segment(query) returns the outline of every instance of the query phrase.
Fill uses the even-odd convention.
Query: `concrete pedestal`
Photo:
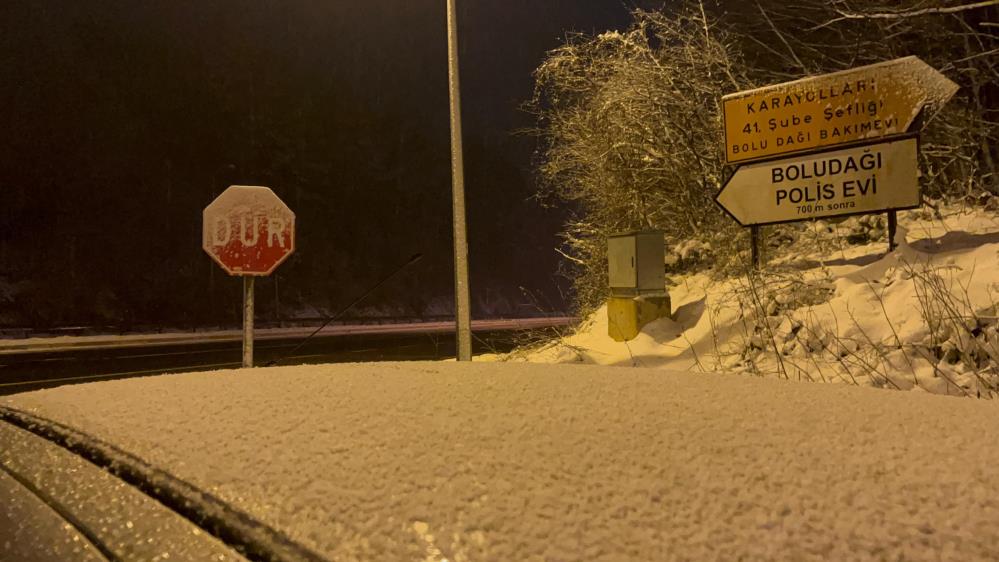
[[[663,295],[630,297],[609,297],[608,302],[608,335],[616,341],[626,341],[634,339],[645,325],[657,319],[671,316],[671,302],[668,293]]]

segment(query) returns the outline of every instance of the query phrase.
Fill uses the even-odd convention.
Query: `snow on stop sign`
[[[268,275],[294,251],[294,227],[295,215],[269,188],[256,186],[230,186],[203,210],[203,249],[223,268],[231,275]]]

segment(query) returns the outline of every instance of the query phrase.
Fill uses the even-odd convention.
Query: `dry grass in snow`
[[[706,372],[726,371],[797,380],[848,384],[987,398],[999,397],[999,336],[997,332],[997,304],[999,300],[999,216],[989,211],[945,207],[938,216],[926,210],[899,213],[901,247],[889,254],[875,217],[850,218],[838,224],[819,221],[769,262],[762,272],[718,280],[701,273],[669,278],[674,317],[649,324],[635,340],[619,344],[607,336],[606,308],[600,307],[574,333],[503,356],[500,360],[655,367]],[[866,234],[872,242],[856,245]]]

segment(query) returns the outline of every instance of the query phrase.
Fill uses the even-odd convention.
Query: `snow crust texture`
[[[63,387],[7,397],[3,403],[66,423],[118,445],[249,512],[312,549],[336,560],[987,560],[999,553],[999,499],[994,490],[999,477],[999,413],[993,403],[840,385],[815,385],[739,376],[681,374],[657,369],[515,363],[383,363],[274,368],[152,377]]]

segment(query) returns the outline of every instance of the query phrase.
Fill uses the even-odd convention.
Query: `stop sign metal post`
[[[228,274],[243,277],[243,367],[253,367],[254,277],[267,276],[295,250],[295,215],[269,188],[257,186],[230,186],[203,210],[203,248]]]

